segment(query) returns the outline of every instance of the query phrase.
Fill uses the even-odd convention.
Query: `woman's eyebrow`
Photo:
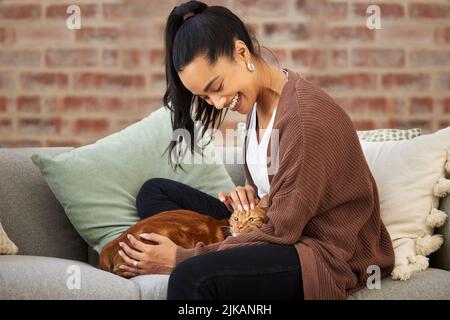
[[[205,93],[209,88],[214,82],[216,80],[219,78],[219,75],[217,76],[208,82],[208,83],[203,90]]]

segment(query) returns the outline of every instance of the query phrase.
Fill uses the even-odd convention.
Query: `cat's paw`
[[[409,265],[400,265],[396,267],[395,267],[391,274],[392,279],[395,280],[400,280],[404,281],[408,280],[411,276],[413,271],[412,270]]]
[[[415,255],[417,256],[412,256],[408,257],[408,260],[410,263],[409,267],[414,271],[418,272],[423,271],[427,269],[429,265],[429,260],[427,257],[420,255]]]

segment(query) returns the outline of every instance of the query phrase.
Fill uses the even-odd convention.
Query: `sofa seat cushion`
[[[406,300],[429,300],[450,299],[450,272],[440,269],[429,268],[425,271],[419,273],[415,273],[408,281],[397,281],[393,280],[389,277],[385,278],[381,281],[381,289],[374,289],[370,290],[365,288],[355,293],[348,298],[350,300]]]
[[[46,257],[30,256],[0,256],[0,299],[110,299],[140,299],[140,289],[138,285],[133,282],[93,267],[91,265],[73,260]],[[73,279],[77,272],[80,276],[79,289],[77,289],[77,283]]]

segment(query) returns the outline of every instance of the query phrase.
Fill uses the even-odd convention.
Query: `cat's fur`
[[[144,233],[155,233],[166,236],[172,240],[175,244],[185,248],[194,248],[197,242],[201,242],[208,244],[223,241],[228,235],[237,236],[239,233],[248,232],[254,227],[258,228],[268,221],[266,214],[267,205],[265,196],[251,212],[235,210],[232,214],[229,219],[218,220],[209,216],[188,210],[175,210],[162,212],[140,221],[131,227],[120,236],[106,245],[100,254],[99,267],[103,270],[111,272],[127,278],[133,276],[132,274],[119,268],[124,263],[118,252],[121,248],[118,242],[123,242],[132,247],[127,237],[128,234],[132,234],[135,238],[148,244],[155,244],[155,242],[142,239],[140,235]]]

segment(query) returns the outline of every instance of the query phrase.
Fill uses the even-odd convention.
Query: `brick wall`
[[[74,0],[65,2],[60,0],[2,0],[0,4],[0,147],[41,146],[78,146],[87,144],[140,120],[162,104],[165,83],[163,63],[163,29],[167,15],[180,1],[138,0]],[[298,71],[330,93],[349,112],[358,130],[386,127],[421,127],[426,133],[450,125],[450,2],[446,0],[415,1],[411,0],[378,1],[348,0],[224,0],[204,2],[228,6],[255,31],[260,43],[275,53],[281,65]],[[66,7],[75,3],[81,7],[81,30],[69,30],[66,26]],[[366,8],[371,4],[378,4],[381,10],[382,30],[369,30],[366,26],[367,15]],[[230,112],[223,128],[234,127],[236,122],[245,118]]]

